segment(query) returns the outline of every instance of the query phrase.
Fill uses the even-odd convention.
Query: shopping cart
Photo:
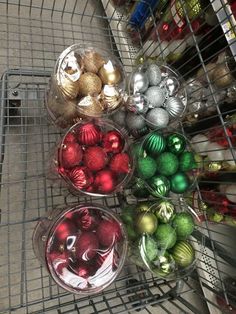
[[[235,229],[221,224],[212,224],[206,221],[202,223],[202,231],[205,237],[204,250],[194,272],[188,277],[176,282],[153,277],[150,273],[127,262],[124,270],[115,283],[101,293],[92,297],[77,297],[59,288],[51,279],[35,258],[32,248],[32,233],[37,221],[55,207],[76,202],[90,201],[99,202],[113,210],[119,212],[125,197],[118,195],[101,199],[82,196],[78,198],[70,194],[62,187],[48,177],[49,162],[52,151],[61,134],[47,119],[44,104],[45,89],[57,57],[64,48],[76,42],[89,42],[96,46],[100,46],[109,50],[120,58],[128,74],[141,54],[151,47],[141,45],[140,49],[132,44],[126,30],[127,18],[123,11],[115,8],[110,0],[93,1],[89,0],[0,0],[0,73],[2,73],[1,85],[0,126],[0,286],[0,313],[97,313],[128,313],[134,311],[141,313],[221,313],[220,307],[217,303],[217,296],[225,300],[227,311],[233,310],[230,304],[235,283],[231,278],[235,274],[236,252],[234,241]],[[220,23],[230,22],[232,27],[233,20],[226,1],[213,1],[213,5]],[[223,128],[227,112],[222,113],[220,108],[216,102],[216,114]],[[235,40],[229,38],[230,48],[234,54]],[[208,119],[201,127],[208,129]],[[192,36],[197,46],[195,35],[192,31]],[[189,127],[188,136],[193,131]],[[195,234],[196,239],[203,235]],[[197,50],[201,57],[201,49]]]

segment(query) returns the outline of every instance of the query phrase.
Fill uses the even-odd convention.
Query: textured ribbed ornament
[[[169,114],[173,117],[179,117],[183,114],[184,110],[184,106],[183,103],[180,98],[176,97],[169,97],[166,102],[165,107]]]
[[[109,85],[105,85],[101,93],[99,98],[101,103],[102,103],[104,108],[109,112],[109,111],[113,111],[115,109],[120,105],[123,100],[123,99],[120,94],[116,88],[116,87]]]
[[[64,96],[68,99],[72,99],[76,98],[79,92],[79,86],[78,81],[74,82],[67,78],[64,78],[61,85],[59,86]]]
[[[100,142],[101,138],[101,132],[100,128],[92,123],[88,123],[81,125],[77,131],[76,132],[79,143],[83,145],[94,145]]]
[[[77,189],[84,189],[86,188],[93,183],[93,176],[92,174],[86,167],[82,166],[80,167],[76,167],[74,168],[70,171],[68,176]]]
[[[94,97],[90,96],[85,96],[87,97],[82,98],[78,104],[79,112],[83,115],[87,116],[98,117],[102,115],[104,108],[102,104]]]
[[[166,146],[166,141],[164,137],[160,134],[157,132],[153,133],[151,133],[145,140],[143,145],[145,150],[147,151],[147,153],[153,156],[155,156],[159,154],[165,150]]]

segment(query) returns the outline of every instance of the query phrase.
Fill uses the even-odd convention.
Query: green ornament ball
[[[133,195],[137,198],[145,198],[149,196],[150,194],[146,186],[146,183],[140,178],[135,178],[135,179],[132,186],[132,191]]]
[[[176,233],[178,238],[183,239],[187,238],[193,231],[195,226],[193,218],[190,213],[182,212],[181,213],[177,213],[174,218],[172,224],[175,229]]]
[[[153,206],[152,210],[153,212],[157,217],[159,222],[163,223],[167,223],[171,221],[173,219],[175,212],[175,208],[173,204],[169,201],[162,201],[157,205]]]
[[[189,179],[187,175],[185,173],[181,172],[177,172],[177,173],[173,175],[170,179],[170,190],[175,193],[180,194],[181,194],[188,190],[188,189],[190,185]]]
[[[154,159],[148,156],[147,157],[141,158],[138,159],[137,164],[137,169],[138,173],[142,178],[147,179],[151,178],[155,173],[157,169],[157,167],[156,163]]]
[[[183,267],[187,267],[190,265],[191,265],[195,258],[195,253],[194,249],[191,244],[187,241],[180,241],[176,243],[172,250],[172,255],[175,261],[179,266]]]
[[[145,234],[141,237],[139,246],[140,252],[140,254],[144,262],[148,267],[150,262],[150,261],[154,260],[157,256],[158,252],[157,244],[154,238],[150,237],[150,236]]]
[[[197,166],[194,155],[192,152],[186,151],[181,154],[179,158],[179,167],[180,171],[184,171],[183,172],[191,170],[197,168]]]
[[[158,246],[166,250],[171,248],[175,245],[177,238],[177,236],[175,230],[171,225],[167,224],[162,224],[160,225],[159,225],[154,235],[157,241]]]
[[[153,213],[149,212],[145,212],[143,213],[139,213],[136,218],[135,227],[136,225],[136,231],[140,234],[145,233],[149,234],[153,234],[155,231],[157,227],[158,223],[156,216]]]
[[[138,206],[135,206],[135,212],[138,213],[149,212],[150,210],[151,204],[152,206],[151,202],[143,201],[145,202],[140,202],[136,205]]]
[[[168,152],[164,152],[158,156],[156,161],[158,172],[162,174],[162,175],[169,176],[175,174],[177,171],[179,166],[179,162],[177,156],[172,153]]]
[[[124,224],[129,225],[133,225],[134,217],[134,206],[132,206],[128,207],[122,208],[121,218],[124,223]]]
[[[166,140],[167,144],[167,150],[174,154],[178,155],[185,151],[186,146],[186,142],[185,138],[181,135],[176,133],[173,133],[168,136]]]
[[[144,151],[140,143],[133,143],[131,147],[131,151],[132,153],[134,158],[136,158],[143,157],[144,153]]]
[[[170,189],[170,182],[166,177],[161,175],[157,175],[148,180],[148,183],[150,187],[151,191],[150,191],[153,196],[158,197],[168,196]]]
[[[157,256],[152,262],[152,268],[153,272],[162,277],[165,277],[169,275],[174,272],[176,267],[174,258],[168,252],[164,252],[166,253]]]
[[[132,226],[128,225],[125,226],[128,236],[128,238],[133,241],[137,239],[138,238],[138,234],[137,234]]]
[[[166,141],[164,137],[159,133],[157,132],[156,132],[149,134],[145,139],[143,145],[145,151],[152,156],[155,156],[159,154],[165,150],[166,146]]]

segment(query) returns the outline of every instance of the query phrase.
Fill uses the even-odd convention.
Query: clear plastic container
[[[46,218],[42,218],[38,223],[34,231],[33,238],[33,244],[35,255],[47,269],[50,275],[59,286],[72,293],[77,294],[85,294],[89,295],[100,292],[114,281],[122,269],[126,257],[127,249],[127,240],[126,233],[118,217],[113,213],[104,208],[99,205],[91,204],[79,204],[62,209],[56,209],[50,214]]]

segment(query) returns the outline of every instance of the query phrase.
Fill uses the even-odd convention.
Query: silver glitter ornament
[[[169,115],[167,111],[161,108],[154,108],[149,111],[146,116],[147,125],[152,129],[160,128],[164,128],[168,125],[169,121]]]
[[[141,113],[145,114],[148,110],[148,105],[143,94],[139,93],[137,93],[132,96],[134,97],[131,97],[128,105],[128,109],[133,112],[136,113]]]
[[[147,74],[145,72],[139,71],[134,73],[131,79],[131,88],[133,91],[133,93],[139,92],[141,93],[145,92],[148,88],[149,84],[149,80]]]
[[[148,105],[151,108],[155,107],[159,107],[162,106],[165,101],[165,94],[163,89],[159,87],[155,86],[153,86],[148,88],[145,94]]]
[[[165,104],[165,108],[169,114],[173,117],[179,117],[183,114],[184,110],[185,109],[183,104],[180,98],[176,97],[169,97],[166,102]]]
[[[140,115],[135,114],[131,112],[129,112],[126,117],[126,124],[129,130],[138,130],[144,128],[146,124],[144,118]]]
[[[180,85],[180,84],[177,78],[173,77],[169,77],[165,79],[165,87],[169,96],[173,96],[178,92]]]
[[[117,124],[120,126],[124,127],[126,123],[125,122],[127,113],[125,111],[119,110],[115,112],[112,116],[112,120]]]
[[[161,71],[159,67],[155,64],[150,64],[147,69],[147,73],[146,71],[149,81],[149,85],[153,86],[157,86],[161,81]]]

